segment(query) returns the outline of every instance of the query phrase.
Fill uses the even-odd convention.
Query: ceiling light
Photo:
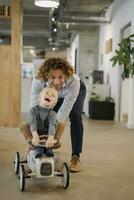
[[[52,47],[52,51],[55,51],[57,49],[54,47]]]
[[[54,16],[52,19],[53,23],[55,20]]]
[[[54,32],[57,32],[57,28],[54,28]]]
[[[59,6],[59,0],[35,0],[34,3],[36,6],[43,7],[55,7]]]
[[[69,29],[69,23],[66,23],[66,29]]]

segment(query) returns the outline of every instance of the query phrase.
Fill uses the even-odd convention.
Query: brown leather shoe
[[[74,155],[73,156],[71,160],[70,171],[70,172],[74,172],[75,173],[81,171],[81,169],[80,160],[78,156]]]

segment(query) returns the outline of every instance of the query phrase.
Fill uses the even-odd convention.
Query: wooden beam
[[[10,125],[10,73],[11,55],[11,46],[9,45],[0,45],[0,126],[5,127],[11,126]]]
[[[10,92],[10,104],[11,108],[10,117],[10,126],[12,127],[16,127],[19,125],[20,121],[21,105],[20,107],[21,97],[21,56],[22,30],[22,14],[21,10],[22,6],[21,5],[22,1],[20,0],[12,0],[11,9],[11,64],[10,77],[11,81]]]

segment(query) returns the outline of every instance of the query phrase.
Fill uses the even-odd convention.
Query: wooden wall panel
[[[0,126],[9,126],[10,124],[10,97],[11,93],[10,86],[10,76],[11,58],[11,49],[10,45],[0,45]]]
[[[9,46],[0,45],[0,126],[7,127],[18,127],[20,122],[21,99],[21,69],[21,50],[22,44],[21,46],[22,30],[22,14],[21,10],[22,6],[21,7],[22,0],[11,0],[11,45]]]
[[[11,54],[11,71],[10,75],[11,81],[11,92],[12,90],[11,97],[11,127],[16,127],[19,125],[20,121],[21,103],[21,62],[21,45],[22,39],[21,41],[22,35],[22,17],[21,6],[22,0],[12,0],[11,13]]]

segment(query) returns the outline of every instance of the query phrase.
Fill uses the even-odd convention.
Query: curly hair
[[[68,79],[73,76],[74,71],[72,67],[68,62],[61,58],[57,58],[53,57],[54,58],[50,58],[46,60],[45,61],[40,67],[36,78],[46,81],[47,80],[47,76],[51,70],[55,70],[60,69],[63,73],[65,75],[66,79]]]

